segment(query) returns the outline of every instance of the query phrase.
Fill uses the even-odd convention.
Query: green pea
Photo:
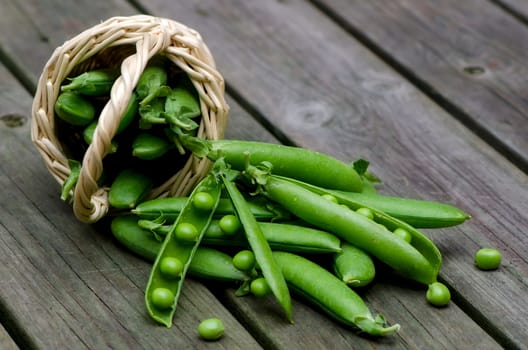
[[[195,225],[194,225],[190,223],[181,223],[176,226],[175,232],[175,236],[177,240],[192,242],[196,241],[197,237],[198,237],[199,233]]]
[[[357,213],[362,215],[372,220],[374,219],[374,214],[371,209],[365,207],[361,207],[356,210]]]
[[[250,250],[243,250],[239,252],[233,257],[233,265],[238,269],[242,271],[248,271],[252,270],[255,266],[255,262],[256,262],[254,253]]]
[[[501,254],[498,250],[491,248],[481,248],[476,252],[474,260],[475,264],[479,269],[484,270],[492,270],[496,269],[500,266],[501,262]]]
[[[183,270],[183,266],[182,262],[178,259],[173,257],[164,257],[160,262],[160,270],[163,275],[170,278],[176,278],[180,276]]]
[[[166,309],[170,308],[173,304],[175,296],[174,296],[173,292],[166,288],[157,288],[152,291],[151,299],[152,301],[152,305],[159,309]]]
[[[426,294],[426,298],[429,303],[435,306],[441,307],[442,306],[446,306],[449,302],[451,298],[450,292],[448,288],[443,284],[439,282],[434,282],[429,285]]]
[[[205,340],[217,340],[222,337],[225,329],[223,323],[220,319],[216,318],[210,318],[205,320],[204,320],[199,324],[198,329],[198,333],[201,338]]]
[[[206,211],[210,211],[213,207],[215,205],[215,201],[214,199],[209,193],[205,192],[198,192],[193,198],[193,204],[195,208]]]
[[[257,297],[263,297],[268,295],[272,292],[268,284],[264,277],[260,277],[255,279],[250,283],[250,289],[251,293]]]
[[[229,215],[224,215],[219,221],[219,225],[221,229],[224,233],[229,235],[237,233],[240,230],[241,226],[240,220],[234,215],[228,214]]]
[[[402,228],[396,228],[393,232],[395,235],[401,238],[408,243],[411,243],[412,239],[412,236],[410,232]]]
[[[338,201],[336,197],[330,194],[324,194],[320,196],[323,198],[323,199],[331,201],[335,203],[338,203]]]

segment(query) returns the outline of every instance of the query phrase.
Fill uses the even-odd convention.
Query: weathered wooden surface
[[[18,347],[14,341],[9,335],[2,325],[0,325],[0,348],[4,350],[16,350],[20,349]]]
[[[496,0],[496,4],[502,7],[510,13],[521,20],[521,21],[528,22],[528,3],[522,0]]]
[[[432,94],[394,70],[318,8],[306,2],[293,0],[284,2],[202,1],[175,2],[164,0],[143,1],[141,10],[118,0],[99,2],[80,1],[64,3],[57,0],[17,2],[10,0],[0,6],[1,49],[11,69],[26,86],[34,85],[43,65],[55,47],[83,29],[113,15],[133,14],[143,10],[184,22],[200,32],[211,49],[219,67],[229,83],[231,114],[227,137],[278,142],[251,118],[263,119],[265,125],[284,142],[316,149],[350,162],[360,156],[372,161],[372,170],[384,180],[381,192],[454,203],[473,215],[472,220],[460,227],[428,232],[445,256],[441,277],[453,289],[453,303],[446,309],[435,309],[425,304],[424,288],[388,278],[363,292],[373,310],[384,313],[390,321],[403,325],[399,335],[379,340],[361,338],[301,302],[294,302],[295,326],[285,323],[273,302],[234,297],[233,290],[207,290],[202,284],[190,281],[173,329],[161,329],[150,322],[143,309],[142,294],[150,265],[116,246],[104,230],[76,223],[68,206],[58,200],[58,189],[29,142],[28,123],[12,128],[0,123],[0,180],[2,184],[0,222],[0,289],[1,321],[22,348],[61,348],[60,344],[76,348],[154,348],[166,345],[192,349],[204,345],[196,339],[195,326],[203,315],[214,312],[230,325],[225,339],[206,347],[233,348],[266,348],[398,348],[402,349],[445,348],[524,348],[528,323],[527,297],[528,205],[528,177],[494,149],[501,146],[480,138],[427,96]],[[31,96],[4,70],[0,70],[0,117],[9,114],[28,116]],[[478,246],[492,245],[503,251],[504,263],[499,271],[484,273],[473,268],[472,257]],[[457,106],[469,102],[467,97],[450,96],[446,91],[466,91],[457,82],[464,74],[440,75],[443,98]],[[527,90],[518,76],[508,85],[508,75],[476,85],[500,87],[520,99]],[[526,157],[521,123],[512,128],[510,147]],[[486,119],[474,119],[480,128],[492,129],[506,114],[485,113]],[[506,38],[493,44],[514,56],[523,54]],[[340,13],[364,10],[368,3],[361,2],[341,8]],[[463,26],[470,34],[484,24],[474,18]],[[481,92],[471,106],[491,104],[489,96]],[[512,27],[512,18],[496,9],[490,12]],[[390,2],[396,8],[411,8],[419,2]],[[372,31],[383,31],[375,16],[370,17]],[[447,61],[460,54],[456,47],[444,53]],[[488,23],[488,41],[499,26]],[[443,14],[453,12],[440,6],[435,13]],[[418,57],[402,57],[410,65]],[[512,58],[518,71],[526,68]],[[460,21],[472,15],[461,11]],[[405,48],[411,30],[400,44]],[[376,45],[391,45],[380,38]],[[515,117],[510,120],[514,125],[523,119]],[[72,20],[71,13],[84,13]],[[468,106],[467,115],[477,116]],[[527,113],[519,107],[518,116]]]
[[[493,3],[476,0],[460,1],[444,1],[440,7],[437,1],[370,1],[322,0],[316,2],[323,4],[327,12],[339,19],[343,26],[362,38],[395,65],[416,84],[445,108],[526,170],[528,166],[528,136],[528,112],[526,98],[526,77],[528,69],[525,63],[528,58],[528,27]],[[516,42],[506,46],[505,42]]]

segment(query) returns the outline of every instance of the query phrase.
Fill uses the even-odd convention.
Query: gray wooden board
[[[449,0],[438,6],[438,1],[375,1],[317,0],[349,28],[366,38],[376,47],[401,67],[433,96],[465,120],[475,130],[489,138],[491,143],[517,162],[524,170],[528,170],[528,113],[526,98],[528,83],[524,77],[528,74],[528,27],[492,2],[475,0],[459,1]]]
[[[522,0],[495,0],[494,2],[499,5],[502,6],[516,16],[526,23],[528,22],[528,4],[526,1]]]
[[[17,350],[19,349],[15,342],[13,340],[9,335],[3,326],[0,323],[0,349],[7,350]]]
[[[195,349],[206,345],[198,337],[196,328],[202,319],[215,316],[223,319],[227,332],[226,336],[207,348],[232,349],[260,348],[258,344],[220,303],[209,290],[199,283],[189,280],[185,283],[174,325],[170,330],[149,320],[144,303],[144,288],[148,278],[150,264],[133,256],[114,243],[110,234],[79,222],[73,216],[70,207],[59,200],[59,186],[46,171],[42,160],[30,142],[28,116],[32,98],[0,65],[0,77],[3,83],[0,92],[0,187],[0,297],[2,308],[1,320],[22,348],[57,349],[63,348],[78,349],[129,349],[136,348],[155,349],[171,347]],[[13,121],[13,115],[26,116],[26,122],[15,126],[4,121]]]
[[[228,82],[261,112],[299,144],[326,151],[343,159],[353,159],[361,154],[373,161],[373,168],[387,181],[384,190],[391,193],[404,194],[449,201],[465,207],[465,198],[471,198],[470,207],[476,202],[484,214],[489,209],[497,209],[490,203],[478,203],[478,194],[467,175],[458,175],[456,189],[450,186],[454,171],[445,153],[451,141],[455,141],[453,158],[459,165],[471,161],[463,170],[482,171],[486,166],[485,158],[499,164],[491,167],[492,173],[486,176],[493,179],[502,171],[507,181],[499,189],[510,187],[509,193],[498,197],[500,203],[518,190],[525,178],[497,155],[412,88],[316,11],[303,4],[293,2],[282,4],[262,5],[230,3],[220,8],[209,8],[207,4],[170,4],[169,10],[153,2],[149,9],[192,25],[203,34]],[[454,305],[440,312],[416,303],[424,291],[410,292],[389,286],[382,292],[373,292],[368,298],[375,308],[407,327],[399,338],[400,346],[410,339],[409,344],[426,343],[430,346],[442,347],[445,340],[433,338],[434,345],[420,332],[441,314],[444,320],[464,320],[457,331],[470,333],[490,348],[497,346]],[[482,223],[475,215],[478,225],[470,223],[462,229],[446,230],[445,236],[435,237],[444,250],[464,247],[460,252],[463,258],[456,254],[446,256],[452,263],[450,269],[444,268],[444,275],[448,276],[459,269],[463,278],[473,268],[467,258],[471,251],[482,242],[487,243],[496,236],[477,234],[483,229],[503,228],[497,218]],[[445,122],[457,131],[445,144],[434,138],[432,145],[424,146],[420,142],[438,130],[444,136],[448,129],[441,125]],[[422,113],[433,116],[433,121],[424,121],[408,129],[405,123],[409,119],[392,120],[392,112],[413,118]],[[306,38],[307,33],[317,39],[332,38],[336,44],[326,43],[322,48]],[[484,289],[486,274],[468,279],[470,298],[472,281]],[[309,335],[313,330],[296,327],[287,330],[300,336]],[[37,31],[53,32],[42,18]],[[284,333],[278,333],[279,343],[285,347],[289,344]],[[509,251],[507,265],[515,259],[517,253]],[[33,64],[32,76],[38,76],[40,65]],[[440,153],[432,160],[426,160],[431,150]],[[482,301],[476,300],[476,305],[493,300],[494,294]],[[353,345],[357,338],[345,332],[350,338],[347,342]],[[97,249],[111,249],[112,245],[101,244]],[[233,130],[231,136],[248,136],[247,132],[238,134]],[[437,338],[444,338],[453,329],[445,328],[445,334]],[[252,299],[237,302],[240,308]],[[418,111],[414,113],[408,105],[417,105]],[[262,321],[260,313],[257,321],[272,324],[269,319]],[[423,174],[423,164],[432,168]],[[505,216],[511,218],[519,213],[514,211]],[[343,52],[342,43],[352,52]],[[401,151],[405,151],[411,160],[406,160]],[[453,243],[455,235],[463,239]],[[358,59],[358,63],[349,61],[351,57]],[[511,268],[511,274],[517,273],[517,268]],[[463,342],[463,336],[452,340]],[[281,20],[282,16],[289,16],[288,21]],[[470,149],[457,150],[460,145]],[[332,67],[334,72],[320,67]],[[15,50],[9,53],[18,58]],[[235,128],[237,124],[232,122],[229,127]],[[315,22],[319,30],[312,30]],[[328,52],[332,59],[321,53]],[[527,226],[521,221],[519,228]],[[460,292],[466,297],[468,290]],[[521,269],[526,263],[521,259]],[[417,309],[417,314],[407,311]],[[409,167],[402,167],[403,160]],[[436,173],[447,170],[448,174]],[[465,191],[457,193],[458,187]],[[378,345],[368,343],[365,347]],[[329,322],[320,322],[328,327]],[[440,327],[453,327],[447,324]]]
[[[445,261],[441,275],[453,289],[456,300],[508,346],[524,348],[528,311],[526,306],[528,266],[526,258],[528,243],[526,235],[528,224],[527,177],[488,145],[376,57],[324,14],[303,1],[271,2],[223,1],[221,5],[198,1],[182,4],[158,0],[143,3],[150,12],[181,20],[200,31],[214,53],[218,65],[231,86],[262,115],[299,145],[323,151],[345,160],[353,160],[361,156],[371,161],[373,171],[385,181],[381,192],[442,201],[459,206],[473,215],[473,219],[461,227],[428,232],[444,253]],[[500,271],[491,274],[477,271],[473,265],[473,255],[480,246],[495,246],[504,254],[504,264]],[[389,308],[384,299],[372,296],[371,300],[378,309]],[[407,308],[416,303],[417,297],[411,294],[402,296]],[[402,331],[402,337],[417,340],[419,334]],[[452,341],[466,342],[464,336]],[[433,315],[436,311],[428,309],[427,313]],[[483,103],[489,103],[482,94]]]

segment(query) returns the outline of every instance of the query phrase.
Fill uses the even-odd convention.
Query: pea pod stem
[[[232,202],[234,208],[243,228],[250,246],[255,255],[256,262],[260,266],[262,273],[274,295],[284,311],[288,320],[292,323],[292,310],[291,299],[288,288],[280,269],[274,259],[270,248],[259,226],[257,221],[249,209],[243,196],[234,183],[222,175],[222,180]]]
[[[426,284],[436,281],[438,270],[437,266],[433,264],[413,246],[393,234],[370,219],[338,204],[330,201],[321,200],[321,196],[301,186],[279,177],[272,175],[263,175],[259,169],[249,167],[246,173],[252,176],[256,176],[264,194],[284,207],[301,219],[317,227],[335,234],[344,240],[371,254],[408,278]]]
[[[211,173],[198,184],[190,195],[188,203],[183,209],[178,218],[174,224],[173,228],[165,238],[152,268],[145,294],[145,300],[148,312],[154,320],[170,328],[185,276],[194,255],[211,220],[220,196],[221,190],[221,186],[215,175]],[[160,268],[161,262],[165,257],[176,258],[183,264],[183,268],[180,274],[179,278],[166,278]],[[182,243],[175,234],[175,232],[180,224],[188,225],[192,225],[196,228],[198,235],[193,243],[188,242]],[[214,200],[214,206],[208,211],[195,208],[192,203],[193,196],[199,192],[206,192],[210,194]],[[167,308],[161,308],[157,306],[153,298],[153,293],[158,289],[168,290],[172,293],[173,299],[171,307]]]

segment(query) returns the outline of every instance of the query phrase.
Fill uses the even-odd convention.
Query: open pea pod
[[[384,212],[364,204],[341,192],[326,189],[302,182],[294,179],[281,177],[283,179],[296,184],[320,195],[330,195],[337,199],[338,203],[346,206],[354,210],[361,208],[367,208],[372,212],[374,221],[384,226],[391,231],[401,228],[407,231],[411,236],[410,244],[421,254],[425,257],[432,267],[437,276],[442,264],[442,256],[436,245],[425,235],[410,225]]]
[[[211,221],[219,200],[221,192],[221,184],[212,172],[196,186],[170,231],[165,238],[152,268],[145,293],[145,301],[149,315],[156,321],[170,327],[185,276],[194,255]],[[207,205],[196,206],[194,199],[197,195],[204,196],[204,194],[210,198]]]

